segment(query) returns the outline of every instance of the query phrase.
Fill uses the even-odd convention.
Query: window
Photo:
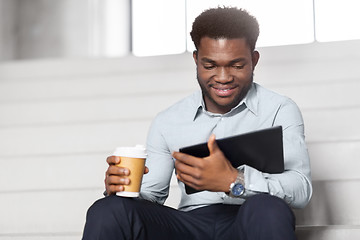
[[[360,39],[360,28],[355,27],[356,23],[360,22],[360,16],[357,12],[360,6],[360,2],[356,0],[243,0],[156,0],[150,1],[146,0],[132,0],[132,41],[133,53],[138,56],[143,56],[184,53],[187,50],[191,52],[195,49],[189,34],[195,17],[208,8],[220,6],[232,6],[246,9],[259,20],[260,28],[260,34],[257,45],[259,47],[309,43],[315,41],[333,41],[353,39]]]
[[[221,5],[242,8],[248,10],[250,14],[256,17],[259,22],[260,28],[260,34],[257,46],[269,46],[308,43],[314,41],[313,12],[313,0],[274,0],[270,1],[266,0],[228,0],[224,1],[221,1]],[[213,0],[198,0],[194,1],[187,1],[187,36],[188,50],[192,51],[194,47],[189,34],[191,30],[191,26],[196,16],[206,9],[219,6],[219,1]]]
[[[132,0],[132,23],[133,53],[137,56],[144,56],[168,54],[176,54],[185,52],[186,48],[185,25],[185,0]]]
[[[316,35],[316,39],[321,42],[332,41],[348,40],[355,39],[360,39],[360,29],[357,25],[360,21],[360,16],[358,12],[360,7],[360,2],[357,0],[314,0],[315,6],[315,16],[316,18],[315,23]]]

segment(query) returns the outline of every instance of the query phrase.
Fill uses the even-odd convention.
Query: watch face
[[[240,196],[244,193],[244,189],[245,190],[243,185],[241,183],[237,183],[232,187],[231,192],[233,196]]]

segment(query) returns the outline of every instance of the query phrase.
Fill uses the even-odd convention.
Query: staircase
[[[102,197],[104,173],[106,169],[105,159],[117,146],[144,143],[149,126],[155,114],[198,88],[191,53],[177,55],[137,58],[130,56],[119,59],[79,59],[6,62],[0,64],[0,240],[60,239],[73,240],[81,238],[87,209],[97,199]],[[302,110],[305,122],[306,138],[311,160],[314,191],[311,201],[305,209],[294,210],[297,218],[297,234],[299,240],[360,240],[360,208],[357,202],[360,197],[360,99],[359,95],[360,89],[360,41],[330,43],[315,43],[293,46],[271,47],[259,49],[262,56],[255,72],[255,78],[258,83],[294,99]],[[170,197],[165,204],[176,207],[180,198],[176,183],[172,180]]]

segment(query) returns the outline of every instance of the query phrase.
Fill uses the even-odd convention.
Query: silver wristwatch
[[[230,185],[229,192],[229,196],[234,198],[242,196],[245,191],[244,176],[243,170],[238,170],[238,174],[236,179],[235,182],[231,183]]]

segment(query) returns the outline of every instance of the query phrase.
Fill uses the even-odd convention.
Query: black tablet
[[[269,173],[282,173],[284,170],[283,146],[282,129],[281,125],[274,127],[263,129],[216,140],[219,147],[230,162],[236,168],[242,165],[248,165],[262,172]],[[204,157],[209,156],[209,150],[206,143],[202,143],[200,144],[194,145],[182,148],[178,151],[197,157]],[[190,194],[198,191],[186,185],[186,193]]]

